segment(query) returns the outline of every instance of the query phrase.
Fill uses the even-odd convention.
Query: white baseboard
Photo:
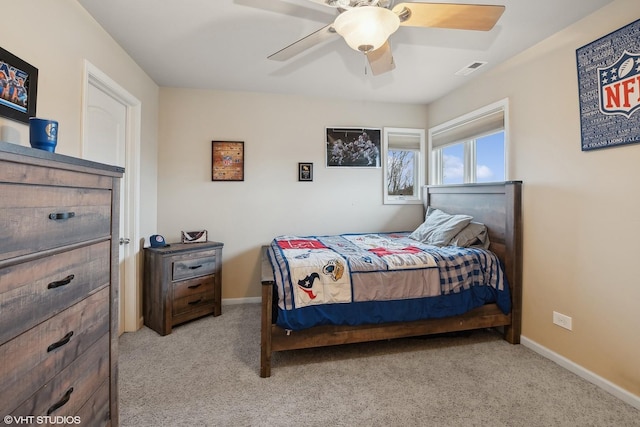
[[[607,380],[562,356],[541,345],[534,341],[521,335],[521,344],[526,347],[561,366],[604,390],[623,401],[640,410],[640,396],[635,395],[627,391]]]
[[[221,305],[233,305],[242,304],[257,303],[261,303],[261,297],[247,297],[245,298],[232,298],[222,299],[221,303],[223,304]]]

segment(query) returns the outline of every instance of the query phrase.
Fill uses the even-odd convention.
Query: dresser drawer
[[[110,241],[105,241],[90,246],[56,254],[49,257],[11,266],[0,270],[0,345],[12,338],[81,300],[94,291],[109,284],[110,278]]]
[[[96,392],[108,377],[110,364],[109,335],[107,333],[71,364],[38,390],[10,414],[14,416],[25,416],[29,415],[40,416],[44,415],[57,416],[72,416],[76,414],[94,392]]]
[[[174,296],[172,306],[172,312],[173,316],[178,316],[189,312],[202,310],[204,306],[211,310],[215,300],[214,281],[214,277],[210,277],[205,280],[194,280],[181,283],[174,291]],[[195,288],[190,288],[187,286],[194,286],[201,285]]]
[[[0,413],[7,414],[30,396],[39,386],[50,380],[109,331],[109,289],[105,288],[47,321],[31,329],[0,347],[0,378],[4,378],[0,385]]]
[[[16,185],[0,183],[0,220],[0,260],[2,260],[110,235],[111,231],[111,191],[102,189],[82,189],[66,187],[54,187],[30,185]]]
[[[76,415],[82,422],[80,426],[85,425],[85,420],[94,420],[94,425],[101,426],[106,426],[110,417],[109,398],[109,392],[110,388],[109,381],[105,381],[98,389],[79,410]]]

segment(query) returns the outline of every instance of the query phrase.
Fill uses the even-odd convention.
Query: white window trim
[[[509,101],[507,97],[501,100],[483,107],[441,124],[433,127],[428,130],[428,152],[429,164],[431,169],[429,175],[429,184],[436,185],[441,184],[440,179],[437,172],[442,169],[442,159],[441,152],[434,154],[434,148],[433,146],[434,136],[467,124],[498,111],[503,111],[504,133],[504,152],[505,157],[504,161],[505,181],[508,181],[510,176],[509,169]],[[465,164],[475,164],[475,157],[472,162],[465,162]],[[468,155],[475,156],[475,150]],[[477,137],[482,136],[480,133]]]
[[[383,177],[383,204],[421,204],[422,200],[421,189],[425,182],[425,138],[425,129],[385,127],[383,130],[383,144],[382,155]],[[419,138],[419,146],[414,149],[419,152],[416,158],[416,164],[414,194],[413,196],[405,196],[389,195],[387,190],[388,174],[388,160],[389,138],[394,136],[393,135],[413,137]]]

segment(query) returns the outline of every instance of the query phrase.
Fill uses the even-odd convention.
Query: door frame
[[[88,105],[88,87],[92,85],[120,102],[126,106],[126,128],[125,132],[126,146],[125,162],[126,186],[123,190],[121,196],[125,198],[127,209],[123,217],[124,222],[122,226],[124,230],[128,230],[130,245],[125,245],[124,254],[125,277],[121,278],[123,293],[119,298],[123,298],[124,324],[119,328],[125,332],[136,331],[142,327],[143,323],[138,289],[141,275],[139,271],[138,255],[141,251],[140,224],[140,151],[141,115],[141,102],[90,62],[85,59],[83,78],[81,131],[82,142],[81,147],[81,158],[86,150],[84,146],[86,129],[85,122]]]

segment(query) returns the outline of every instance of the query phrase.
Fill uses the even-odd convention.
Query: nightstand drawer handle
[[[190,289],[195,289],[201,286],[200,282],[199,284],[191,285],[187,287]]]
[[[48,352],[50,352],[62,346],[63,346],[69,342],[71,337],[72,337],[74,332],[72,331],[68,333],[62,338],[62,339],[48,346],[47,351]]]
[[[192,266],[187,267],[192,270],[194,270],[202,267],[202,264],[198,265]]]
[[[75,276],[72,274],[68,276],[61,280],[52,282],[48,284],[47,288],[49,289],[53,289],[59,287],[67,285],[73,280]]]
[[[199,299],[188,303],[190,305],[195,305],[201,302],[202,300],[202,298]]]
[[[64,212],[60,213],[50,213],[49,215],[49,219],[54,220],[63,220],[67,219],[72,218],[75,216],[75,212]]]
[[[69,400],[74,389],[73,387],[70,387],[61,399],[56,403],[49,408],[47,412],[47,416],[51,415],[51,413],[52,413],[66,404]]]

